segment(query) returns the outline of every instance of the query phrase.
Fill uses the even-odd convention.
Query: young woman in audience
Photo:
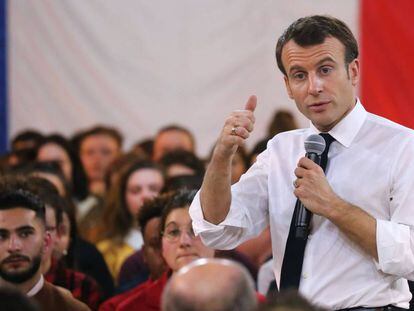
[[[140,249],[143,243],[143,239],[137,221],[137,215],[145,200],[155,197],[161,190],[164,184],[164,180],[162,172],[153,162],[147,161],[139,161],[130,165],[121,175],[118,182],[113,185],[115,188],[110,190],[112,197],[108,199],[105,208],[103,217],[104,239],[97,244],[98,249],[101,251],[110,270],[114,280],[116,280],[120,269],[125,259],[131,255],[136,250]]]
[[[195,236],[192,227],[191,221],[188,210],[196,191],[191,191],[183,190],[176,194],[170,202],[165,208],[162,213],[160,224],[162,255],[169,269],[157,280],[150,280],[127,292],[113,298],[101,305],[100,311],[115,310],[139,310],[143,311],[150,310],[160,310],[160,303],[162,292],[170,276],[182,267],[191,262],[199,258],[209,258],[214,257],[214,250],[206,246],[201,242],[200,238]]]

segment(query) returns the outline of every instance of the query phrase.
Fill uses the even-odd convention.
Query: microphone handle
[[[304,240],[308,237],[311,218],[312,214],[302,203],[298,198],[295,207],[295,211],[297,211],[295,219],[295,237],[298,239]],[[306,157],[310,159],[317,164],[320,165],[321,158],[318,154],[314,153],[306,153]]]

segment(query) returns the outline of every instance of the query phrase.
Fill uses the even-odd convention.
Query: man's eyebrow
[[[331,62],[336,63],[336,62],[332,57],[328,56],[322,59],[323,60],[318,61],[316,65],[319,66],[324,63],[327,62]]]
[[[294,71],[299,71],[303,70],[303,67],[302,67],[298,65],[294,65],[290,68],[289,69],[289,74],[290,74]]]
[[[29,225],[27,225],[19,227],[15,230],[18,232],[30,230],[31,231],[35,231],[35,228],[34,227]]]

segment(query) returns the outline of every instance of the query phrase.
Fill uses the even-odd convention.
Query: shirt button
[[[308,236],[308,240],[311,240],[312,236],[310,233]]]
[[[306,272],[302,274],[302,276],[305,280],[308,276],[308,275]]]

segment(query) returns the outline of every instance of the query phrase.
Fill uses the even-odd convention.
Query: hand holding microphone
[[[308,235],[310,223],[312,212],[308,210],[299,198],[297,192],[301,182],[298,178],[294,183],[295,187],[295,193],[298,197],[295,208],[296,213],[295,218],[295,237],[299,239],[306,239]],[[320,166],[321,156],[325,149],[326,145],[324,138],[321,136],[316,134],[312,134],[306,139],[304,144],[306,153],[305,157]],[[299,178],[304,178],[304,174],[303,170],[309,168],[302,167],[298,167],[295,171],[296,176]]]

